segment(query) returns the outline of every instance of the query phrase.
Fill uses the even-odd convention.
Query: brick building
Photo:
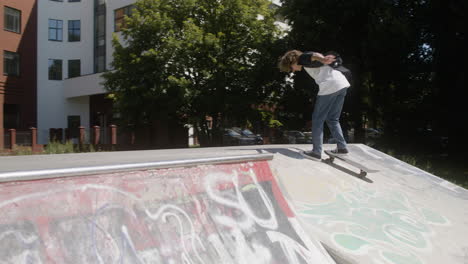
[[[4,131],[10,128],[21,129],[26,129],[31,126],[36,126],[36,117],[37,57],[37,4],[36,0],[0,0],[0,58],[1,62],[0,65],[0,151],[4,146]]]

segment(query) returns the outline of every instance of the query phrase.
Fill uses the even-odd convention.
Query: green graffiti
[[[337,234],[335,235],[334,236],[334,241],[344,248],[354,251],[358,250],[365,245],[369,245],[370,244],[366,241],[357,237],[351,235],[343,234]]]
[[[348,224],[348,229],[352,235],[372,240],[395,244],[395,241],[418,248],[425,248],[427,244],[422,233],[430,232],[428,226],[406,215],[401,212],[409,212],[409,208],[405,206],[402,200],[377,197],[370,199],[364,199],[360,196],[361,201],[357,200],[355,195],[349,195],[346,197],[340,194],[333,203],[323,205],[309,206],[299,213],[308,216],[320,217],[321,222],[331,223],[334,222],[343,222]],[[320,221],[313,221],[319,224]]]
[[[306,205],[299,213],[315,225],[327,228],[334,226],[345,228],[346,233],[335,234],[332,238],[336,243],[347,250],[357,251],[366,245],[385,251],[384,257],[393,263],[403,264],[410,263],[420,263],[419,259],[413,255],[401,255],[401,252],[410,252],[416,248],[423,249],[429,246],[427,235],[431,233],[430,224],[443,224],[448,222],[444,217],[430,210],[412,204],[404,194],[393,192],[384,192],[378,193],[374,191],[364,190],[359,187],[351,192],[345,192],[338,194],[333,202],[327,204],[313,205]],[[389,246],[398,250],[394,252],[387,251]]]
[[[402,226],[391,225],[387,225],[384,229],[385,233],[392,238],[404,244],[412,246],[416,248],[418,248],[422,249],[427,247],[427,243],[426,240],[422,234],[422,233],[409,229],[405,228]]]
[[[446,224],[448,221],[442,216],[434,212],[429,210],[430,209],[423,208],[421,211],[425,218],[425,220],[429,222],[429,223],[438,224]]]
[[[257,189],[257,186],[254,184],[248,184],[246,185],[241,187],[241,191],[244,192],[253,190]]]
[[[391,252],[387,252],[385,251],[383,252],[382,253],[383,257],[392,263],[399,264],[422,264],[422,263],[415,255],[405,256]]]

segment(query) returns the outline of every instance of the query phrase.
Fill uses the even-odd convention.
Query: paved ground
[[[267,153],[273,154],[273,159],[267,162],[274,178],[292,210],[299,227],[294,233],[300,234],[302,229],[307,233],[313,244],[312,248],[321,248],[314,241],[318,239],[338,263],[414,264],[427,263],[468,263],[468,191],[364,145],[350,145],[351,155],[356,161],[364,163],[380,172],[369,174],[364,180],[358,177],[359,170],[339,161],[334,166],[305,159],[297,152],[311,147],[306,145],[281,145],[217,148],[163,150],[30,156],[20,157],[0,157],[0,174],[22,171],[71,168],[110,165],[234,156]],[[304,263],[308,253],[295,243],[291,244],[280,243],[285,251],[292,252],[289,256],[296,256],[297,263]],[[264,250],[263,259],[268,260],[268,255]],[[229,203],[229,198],[217,200]],[[252,251],[260,254],[261,247]],[[329,150],[334,146],[326,145]]]

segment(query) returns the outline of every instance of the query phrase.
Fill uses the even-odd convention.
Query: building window
[[[81,125],[81,120],[80,116],[67,116],[67,127],[69,131],[69,134],[71,138],[75,138],[79,137],[79,128]]]
[[[95,23],[94,32],[94,73],[102,72],[106,70],[106,16],[106,10],[107,8],[106,1],[102,0],[95,0],[94,13],[94,19]]]
[[[21,11],[13,8],[7,7],[5,5],[4,10],[4,29],[8,31],[16,32],[17,33],[21,33]]]
[[[4,128],[14,128],[16,129],[20,127],[20,105],[18,104],[5,104],[3,105],[4,117]]]
[[[81,2],[81,0],[68,0],[68,2]]]
[[[116,32],[117,32],[126,27],[124,17],[126,16],[130,16],[134,7],[134,5],[130,5],[119,9],[116,9],[114,13],[115,19],[114,25],[115,31]]]
[[[73,42],[80,41],[80,31],[81,25],[80,20],[69,20],[68,23],[68,40],[69,42]]]
[[[63,29],[63,21],[61,20],[49,19],[49,40],[54,41],[62,41]]]
[[[62,80],[62,60],[50,59],[49,58],[48,69],[49,80]]]
[[[4,75],[13,76],[19,76],[20,72],[20,58],[19,54],[14,52],[4,51]]]
[[[50,0],[52,1],[59,2],[63,2],[63,0]]]
[[[81,65],[80,60],[69,60],[68,63],[68,78],[70,78],[77,77],[81,75]]]

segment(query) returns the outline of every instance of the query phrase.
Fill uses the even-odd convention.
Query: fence
[[[24,130],[8,129],[8,132],[4,134],[4,142],[5,148],[9,149],[13,149],[17,146],[31,146],[31,147],[33,151],[37,151],[40,147],[37,143],[37,128],[31,127],[30,129],[26,130]]]
[[[68,141],[72,141],[75,144],[82,146],[87,144],[97,146],[104,148],[110,147],[111,148],[117,144],[117,126],[113,125],[108,126],[110,127],[102,129],[100,126],[94,126],[88,130],[84,127],[80,127],[75,130],[71,129],[53,128],[49,128],[49,142],[55,142],[64,143]],[[4,148],[12,150],[19,146],[30,146],[33,152],[40,150],[42,146],[37,144],[37,128],[32,127],[31,129],[25,130],[8,129],[4,135]]]
[[[171,124],[159,124],[154,126],[139,126],[137,127],[133,125],[121,126],[112,125],[104,127],[94,126],[89,128],[83,127],[79,127],[74,129],[62,128],[50,128],[48,132],[48,141],[51,142],[65,143],[69,141],[78,146],[80,150],[86,151],[92,147],[95,150],[134,150],[164,148],[183,148],[188,147],[188,129],[181,125]],[[23,131],[12,129],[4,131],[5,150],[13,149],[17,146],[30,146],[38,152],[43,146],[32,142],[37,142],[37,129],[33,128]]]

